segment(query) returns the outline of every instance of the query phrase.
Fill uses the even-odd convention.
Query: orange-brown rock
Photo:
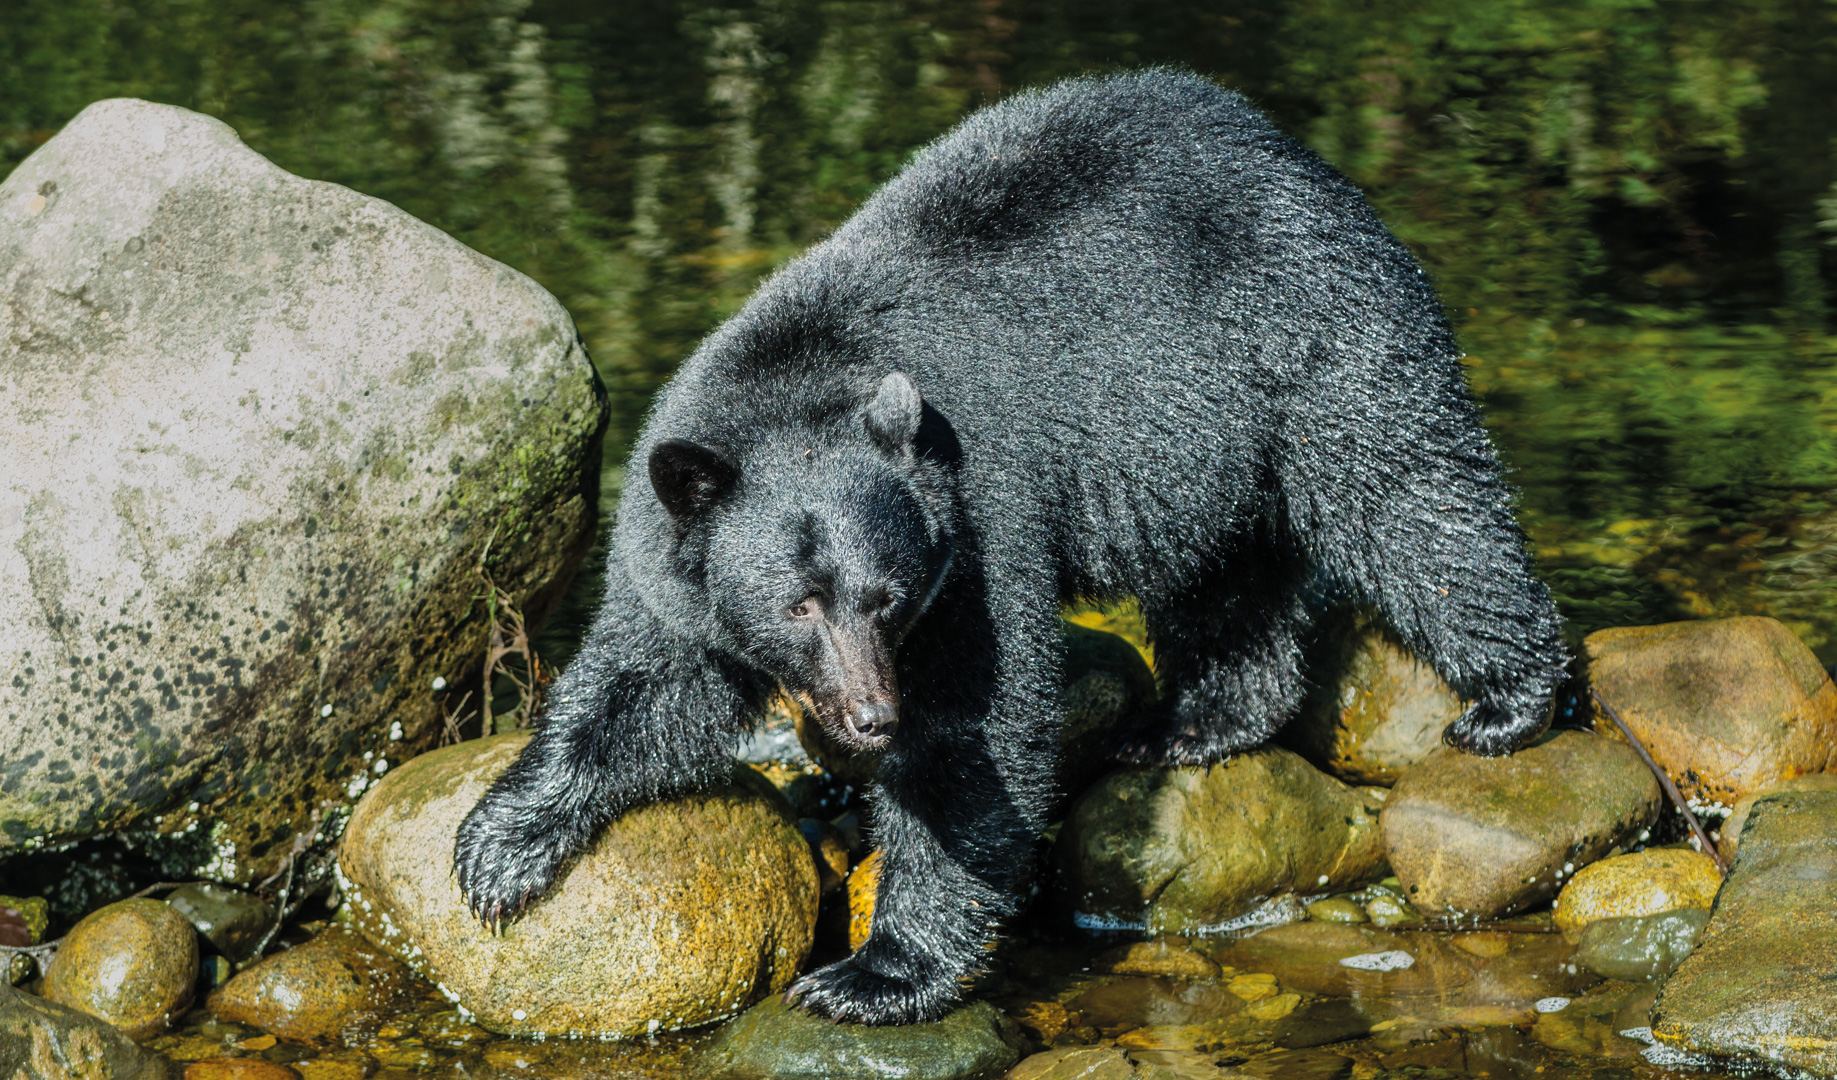
[[[811,948],[818,906],[818,879],[810,848],[782,796],[751,768],[737,768],[733,785],[631,811],[601,830],[544,897],[494,935],[468,911],[452,871],[451,853],[458,824],[526,743],[526,733],[463,742],[419,757],[391,771],[357,806],[342,839],[339,859],[352,921],[366,936],[438,984],[489,1029],[507,1034],[625,1037],[708,1024],[787,987]]]
[[[1688,798],[1729,805],[1766,787],[1801,774],[1826,772],[1837,760],[1837,688],[1811,651],[1787,627],[1769,617],[1742,617],[1601,630],[1584,641],[1592,686],[1608,701]],[[1619,739],[1614,723],[1597,707],[1596,730]]]
[[[881,865],[881,853],[877,849],[867,855],[852,871],[846,882],[849,911],[849,943],[851,950],[859,949],[871,931]]]
[[[291,1067],[256,1058],[219,1057],[195,1061],[186,1066],[182,1080],[301,1080],[302,1074]]]
[[[160,900],[128,899],[103,907],[85,917],[67,934],[45,978],[44,997],[54,1002],[74,1008],[112,1023],[133,1038],[144,1039],[165,1031],[190,1005],[198,973],[199,955],[196,932],[184,917]]]
[[[412,976],[406,966],[345,926],[334,926],[307,942],[254,964],[211,993],[206,1004],[220,1020],[251,1025],[290,1042],[325,1046],[360,1043],[376,1032],[409,987]]]

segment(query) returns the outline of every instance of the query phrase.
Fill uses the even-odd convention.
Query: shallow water
[[[1788,621],[1827,662],[1837,660],[1837,459],[1831,302],[1837,239],[1837,17],[1828,6],[1785,0],[1741,4],[1444,0],[1434,5],[1313,0],[1229,7],[1167,0],[776,0],[720,6],[556,0],[208,0],[12,0],[0,35],[0,174],[95,98],[132,94],[220,115],[281,166],[385,198],[544,282],[574,314],[616,402],[605,480],[610,507],[624,451],[653,390],[701,335],[738,306],[762,275],[831,228],[912,152],[980,102],[1066,74],[1154,63],[1185,64],[1240,88],[1353,177],[1434,274],[1458,323],[1488,420],[1523,492],[1523,519],[1574,631],[1711,614],[1766,613]],[[566,655],[581,616],[570,611],[545,636],[551,655]]]

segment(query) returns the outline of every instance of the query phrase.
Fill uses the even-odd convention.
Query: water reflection
[[[1123,65],[1183,63],[1243,89],[1357,180],[1436,277],[1460,326],[1489,421],[1524,490],[1524,515],[1545,570],[1576,629],[1743,611],[1786,619],[1829,661],[1837,658],[1837,591],[1830,573],[1837,530],[1830,293],[1837,276],[1836,17],[1828,6],[1771,0],[1751,4],[1308,0],[1231,7],[1160,0],[777,0],[718,7],[648,1],[610,5],[573,0],[140,0],[14,0],[0,29],[0,170],[10,168],[91,99],[132,94],[220,115],[279,165],[383,197],[539,279],[571,309],[617,403],[608,459],[617,465],[656,385],[765,273],[834,226],[912,152],[981,101],[1059,76]],[[619,470],[606,469],[607,496],[617,497]]]

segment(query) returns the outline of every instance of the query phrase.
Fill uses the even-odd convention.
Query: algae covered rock
[[[1308,666],[1312,687],[1297,716],[1280,732],[1279,741],[1349,783],[1394,785],[1406,770],[1440,747],[1443,730],[1462,715],[1466,705],[1432,669],[1418,660],[1388,632],[1363,617],[1337,619],[1325,629]]]
[[[1787,792],[1764,797],[1753,805],[1735,864],[1720,893],[1701,941],[1665,983],[1653,1008],[1652,1032],[1662,1043],[1698,1054],[1754,1058],[1823,1076],[1837,1075],[1837,946],[1837,802],[1837,792]]]
[[[1588,923],[1578,934],[1575,961],[1605,978],[1629,981],[1650,980],[1669,974],[1688,956],[1700,939],[1710,916],[1707,909],[1691,907],[1646,915],[1601,918]]]
[[[494,936],[467,911],[452,870],[453,838],[461,819],[528,740],[521,734],[465,742],[424,755],[393,771],[360,802],[343,837],[339,860],[353,921],[364,934],[432,980],[492,1030],[510,1034],[622,1037],[694,1026],[720,1019],[788,986],[812,945],[819,885],[812,855],[789,807],[757,772],[739,767],[734,786],[634,810],[605,828],[544,898]]]
[[[1112,773],[1088,789],[1075,803],[1052,848],[1061,900],[1083,925],[1140,926],[1153,933],[1194,933],[1232,921],[1269,898],[1292,893],[1315,894],[1349,890],[1386,874],[1378,824],[1384,789],[1346,787],[1285,749],[1264,748],[1207,768],[1128,769]]]
[[[444,724],[433,680],[456,680],[483,655],[489,623],[479,562],[533,623],[541,618],[592,541],[604,394],[562,306],[534,282],[375,198],[287,173],[250,150],[220,121],[183,109],[128,99],[94,103],[0,183],[0,447],[0,647],[12,684],[0,712],[0,854],[129,827],[173,834],[167,874],[247,883],[272,873],[333,803],[355,799],[377,766],[432,744]]]
[[[1720,828],[1717,846],[1725,860],[1732,861],[1739,849],[1740,838],[1753,805],[1758,799],[1771,794],[1792,791],[1837,791],[1837,774],[1817,773],[1795,777],[1770,785],[1735,802],[1729,815]]]
[[[105,906],[82,919],[64,937],[57,956],[45,976],[44,997],[109,1022],[133,1038],[147,1038],[163,1032],[184,1013],[192,999],[200,962],[196,932],[183,916],[163,902],[144,898],[124,900]]]
[[[1382,814],[1385,849],[1411,904],[1427,914],[1492,919],[1555,896],[1565,876],[1631,839],[1655,820],[1662,795],[1657,781],[1628,745],[1582,732],[1561,730],[1504,758],[1483,758],[1447,749],[1439,750],[1399,780]]]
[[[1650,916],[1686,908],[1709,912],[1723,878],[1710,856],[1687,848],[1657,848],[1605,859],[1580,869],[1562,889],[1556,905],[1555,922],[1567,937],[1576,941],[1587,925],[1599,919]]]
[[[1013,1023],[987,1002],[969,1002],[934,1023],[881,1027],[839,1023],[795,1009],[776,996],[757,1005],[725,1027],[697,1064],[696,1075],[703,1080],[824,1080],[834,1077],[895,1080],[990,1080],[999,1077],[1018,1061],[1027,1043]]]
[[[1687,797],[1725,805],[1798,774],[1824,772],[1837,762],[1837,688],[1813,653],[1785,625],[1766,617],[1738,617],[1602,630],[1590,635],[1584,643],[1591,681]],[[1605,714],[1595,716],[1596,730],[1616,739],[1619,731]]]
[[[121,1030],[84,1012],[33,996],[0,982],[0,1077],[22,1080],[176,1080],[180,1071],[159,1055],[140,1048]]]
[[[412,975],[403,964],[345,926],[333,926],[307,942],[251,965],[211,993],[206,1004],[218,1019],[251,1025],[289,1042],[317,1045],[360,1045],[379,1028],[411,988]]]

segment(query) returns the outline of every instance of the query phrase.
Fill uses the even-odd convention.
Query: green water
[[[1824,0],[1709,2],[1478,0],[1191,3],[1138,0],[780,0],[715,7],[633,0],[308,0],[285,4],[232,0],[8,0],[0,27],[0,174],[8,170],[93,99],[130,94],[218,115],[282,167],[387,199],[546,284],[572,311],[617,404],[608,458],[618,463],[652,392],[697,339],[741,303],[761,275],[829,230],[916,148],[980,103],[1066,74],[1154,63],[1184,64],[1242,89],[1361,184],[1436,277],[1460,328],[1490,425],[1523,490],[1523,519],[1575,631],[1712,614],[1769,613],[1791,624],[1828,661],[1837,659],[1837,464],[1832,293],[1837,277],[1837,5]]]

